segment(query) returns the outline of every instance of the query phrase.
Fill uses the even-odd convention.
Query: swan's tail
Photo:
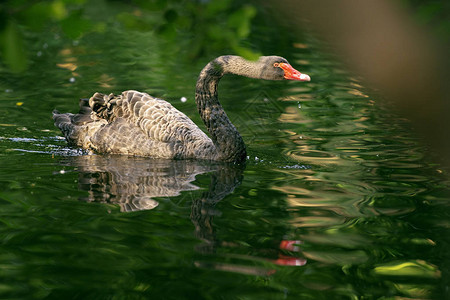
[[[92,109],[89,106],[89,99],[80,99],[80,109],[78,114],[66,113],[60,113],[57,109],[53,110],[52,114],[53,114],[54,125],[60,129],[64,135],[67,141],[71,144],[79,145],[78,139],[79,133],[85,125],[94,121],[91,116]]]

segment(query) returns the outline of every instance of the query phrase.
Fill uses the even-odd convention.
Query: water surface
[[[110,155],[91,155],[68,146],[52,123],[51,110],[76,112],[78,98],[91,96],[95,91],[117,93],[127,89],[137,89],[168,100],[200,125],[193,98],[195,82],[199,71],[214,56],[191,60],[183,56],[184,52],[153,33],[128,31],[112,26],[102,33],[92,33],[75,42],[47,33],[29,37],[37,42],[30,51],[34,56],[31,68],[24,74],[10,74],[3,70],[0,78],[0,215],[0,294],[2,298],[52,298],[263,299],[387,298],[442,299],[448,296],[448,214],[448,183],[440,166],[428,156],[428,151],[415,137],[408,124],[363,87],[358,79],[346,73],[337,62],[318,51],[313,38],[295,39],[287,46],[268,45],[263,54],[284,54],[292,65],[311,76],[311,83],[261,81],[230,76],[221,81],[219,92],[223,106],[248,145],[248,159],[245,166],[199,161],[173,161]]]

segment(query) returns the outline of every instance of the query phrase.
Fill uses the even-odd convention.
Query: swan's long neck
[[[227,73],[232,73],[249,77],[256,77],[256,74],[252,74],[253,68],[251,66],[252,62],[249,62],[238,56],[222,56],[208,63],[201,72],[196,85],[196,102],[199,113],[209,132],[212,140],[218,151],[219,158],[224,161],[237,162],[245,161],[246,157],[246,148],[243,139],[235,127],[229,119],[219,101],[217,90],[218,84],[222,76]]]

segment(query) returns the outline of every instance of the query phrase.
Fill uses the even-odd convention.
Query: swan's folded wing
[[[179,142],[183,143],[189,140],[204,139],[208,139],[205,133],[191,120],[186,115],[179,111],[169,103],[163,100],[155,98],[145,93],[130,90],[124,92],[120,95],[116,96],[112,94],[108,95],[97,93],[90,99],[90,107],[95,111],[99,118],[105,119],[111,122],[118,118],[122,118],[140,128],[151,140],[169,143]]]

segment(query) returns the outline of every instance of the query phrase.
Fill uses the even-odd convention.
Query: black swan
[[[256,61],[248,61],[238,56],[227,55],[218,57],[207,64],[200,73],[196,86],[196,92],[195,99],[199,113],[209,132],[211,139],[190,119],[167,102],[153,97],[147,94],[131,90],[126,91],[119,95],[95,93],[89,100],[85,99],[80,100],[80,110],[78,114],[66,113],[62,114],[54,109],[53,114],[55,126],[59,127],[70,144],[101,153],[122,154],[172,159],[203,159],[238,163],[246,160],[246,149],[242,137],[227,116],[218,99],[217,86],[222,76],[226,74],[234,74],[254,78],[270,80],[287,80],[310,81],[310,77],[294,69],[285,58],[277,56],[262,56]]]

